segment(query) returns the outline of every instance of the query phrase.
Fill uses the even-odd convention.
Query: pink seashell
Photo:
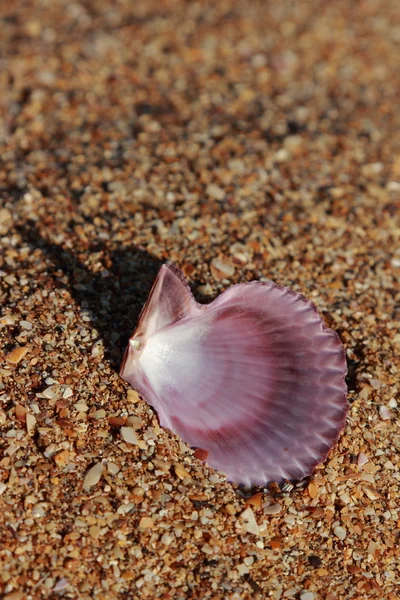
[[[121,376],[135,388],[157,411],[161,425],[180,435],[186,443],[208,451],[207,464],[225,473],[229,480],[249,485],[289,479],[300,479],[310,474],[318,463],[324,460],[344,426],[347,410],[345,375],[346,365],[344,350],[336,333],[326,327],[316,311],[315,305],[299,294],[273,283],[253,282],[232,286],[207,306],[196,302],[182,273],[172,265],[162,265],[126,351],[121,369]]]

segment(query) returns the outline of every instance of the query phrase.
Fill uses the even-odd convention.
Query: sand
[[[397,0],[267,2],[223,0],[189,2],[167,0],[79,2],[33,0],[1,3],[0,10],[0,348],[0,596],[6,600],[81,599],[246,600],[256,598],[316,600],[398,599],[400,524],[399,352],[400,348],[400,163],[399,60],[400,22]],[[266,278],[301,292],[314,301],[327,324],[340,333],[349,361],[349,420],[338,444],[308,480],[292,485],[244,491],[207,466],[177,436],[160,428],[154,411],[117,376],[123,351],[160,265],[168,260],[183,269],[198,300],[209,301],[233,283]]]

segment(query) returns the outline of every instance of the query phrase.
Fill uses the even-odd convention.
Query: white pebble
[[[298,593],[298,589],[296,588],[290,588],[283,593],[283,597],[291,597]]]
[[[75,404],[74,403],[74,408],[79,412],[84,412],[88,411],[89,408],[85,402],[82,401]]]
[[[46,503],[41,502],[32,507],[32,511],[31,514],[33,518],[42,518],[46,515],[45,514]]]
[[[124,441],[131,444],[136,444],[138,443],[138,439],[133,428],[131,427],[121,427],[120,432],[121,432],[121,436]]]
[[[292,515],[287,515],[284,519],[284,520],[286,524],[289,528],[293,527],[295,524],[295,517]]]
[[[48,399],[53,399],[57,397],[57,386],[55,385],[51,385],[42,392],[42,397],[44,397]]]
[[[282,148],[283,149],[278,150],[275,155],[275,160],[278,162],[283,162],[287,161],[290,157],[290,154],[286,149]]]
[[[100,480],[103,472],[103,465],[101,462],[97,462],[92,468],[88,470],[85,476],[83,484],[83,488],[87,491],[92,487],[97,484]]]
[[[64,578],[61,578],[55,585],[53,589],[56,592],[62,591],[69,586],[69,582]]]
[[[339,499],[345,504],[350,504],[351,502],[351,498],[348,493],[344,492],[345,493],[340,494]]]
[[[282,509],[282,506],[279,504],[274,504],[264,508],[264,514],[267,515],[275,515],[280,513]]]
[[[369,460],[367,456],[365,454],[361,452],[358,456],[358,458],[357,462],[358,466],[362,466],[367,463],[369,462]]]
[[[259,530],[255,517],[253,510],[249,507],[241,513],[240,518],[243,522],[244,528],[247,533],[251,533],[257,535],[258,535],[259,531]]]
[[[384,405],[380,405],[379,408],[379,413],[380,417],[384,420],[390,420],[392,416],[392,413],[388,407]]]
[[[240,576],[242,576],[249,573],[249,571],[248,567],[244,564],[240,564],[238,565],[237,566],[237,570]]]
[[[173,536],[165,532],[161,538],[161,543],[167,546],[169,546],[172,542],[174,538],[173,537]]]
[[[100,339],[93,344],[93,345],[91,349],[91,356],[95,358],[96,357],[100,356],[103,352],[103,343]]]
[[[333,531],[336,536],[341,540],[343,540],[346,538],[347,534],[346,529],[340,526],[336,526]]]
[[[367,553],[370,555],[374,556],[375,553],[377,548],[377,544],[373,541],[371,540],[368,545]]]
[[[26,423],[27,433],[30,434],[35,430],[36,422],[37,422],[35,417],[32,414],[28,413],[26,415]]]
[[[223,200],[225,196],[225,192],[222,188],[215,184],[209,184],[207,187],[206,192],[209,196],[217,200]]]
[[[383,382],[380,379],[376,378],[370,378],[368,382],[372,388],[373,387],[375,389],[380,389],[380,386],[381,388]]]
[[[300,594],[300,600],[314,600],[314,593],[309,591],[305,591]]]
[[[120,469],[118,465],[114,463],[110,462],[107,465],[107,469],[109,473],[113,474],[117,474],[118,473]]]

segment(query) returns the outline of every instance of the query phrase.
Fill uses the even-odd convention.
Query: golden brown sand
[[[396,599],[399,579],[400,507],[399,355],[400,351],[400,148],[399,75],[400,24],[398,0],[200,1],[23,0],[0,3],[0,338],[0,596],[6,600],[57,599],[244,600],[255,598],[321,600]],[[349,422],[337,446],[310,479],[291,489],[245,493],[203,464],[177,437],[158,426],[156,415],[117,375],[122,353],[161,262],[171,260],[185,272],[198,299],[207,301],[234,282],[268,278],[306,294],[341,337],[349,360]]]

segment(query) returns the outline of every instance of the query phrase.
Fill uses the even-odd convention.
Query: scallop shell
[[[126,351],[121,369],[121,376],[135,388],[158,413],[160,424],[178,434],[187,444],[208,451],[207,463],[226,474],[229,480],[246,484],[263,484],[267,482],[300,479],[311,474],[316,465],[324,460],[344,426],[348,407],[345,382],[346,364],[344,350],[337,334],[326,326],[318,314],[314,304],[301,295],[272,282],[253,282],[232,286],[207,306],[196,302],[182,273],[171,265],[162,265]]]

